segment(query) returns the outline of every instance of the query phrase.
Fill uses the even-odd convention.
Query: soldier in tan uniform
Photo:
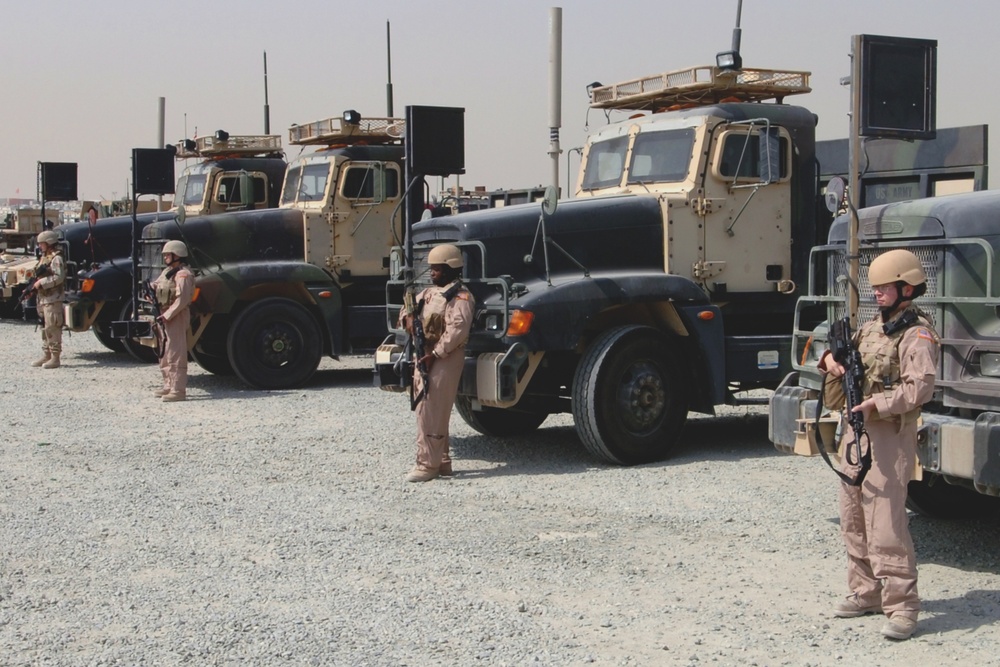
[[[407,476],[407,481],[419,482],[453,474],[450,456],[449,422],[464,364],[464,349],[472,324],[475,300],[461,282],[461,270],[464,264],[460,250],[455,245],[443,244],[432,249],[428,257],[433,286],[425,289],[418,295],[418,314],[423,325],[425,336],[424,356],[417,361],[427,372],[426,393],[417,405],[417,450],[416,465]],[[425,390],[422,374],[418,369],[414,374],[414,389],[418,395]],[[400,322],[412,335],[412,318],[403,313]]]
[[[43,325],[42,334],[42,344],[43,356],[32,363],[32,366],[52,369],[60,367],[60,361],[62,346],[62,330],[64,323],[63,301],[65,289],[64,285],[66,272],[65,263],[58,245],[58,235],[55,231],[47,230],[39,234],[36,241],[42,253],[35,273],[43,276],[36,278],[31,288],[37,291],[36,298],[37,310]]]
[[[186,399],[188,345],[187,336],[190,320],[190,306],[194,293],[194,276],[186,265],[188,254],[187,246],[181,241],[174,240],[166,242],[163,248],[163,259],[166,266],[154,283],[153,287],[161,313],[157,320],[159,330],[165,338],[159,364],[163,380],[163,387],[153,394],[166,402],[182,401]]]
[[[854,409],[863,413],[871,448],[872,466],[860,487],[842,483],[839,492],[840,525],[848,556],[848,585],[852,593],[834,607],[834,615],[849,618],[882,611],[888,618],[881,631],[885,637],[902,640],[910,637],[915,630],[920,604],[917,588],[917,568],[905,504],[908,485],[916,466],[917,423],[923,404],[931,400],[939,355],[939,339],[925,314],[911,302],[926,291],[926,276],[917,257],[907,250],[895,249],[878,256],[870,265],[869,276],[881,314],[863,325],[854,338],[864,364],[863,402]],[[844,408],[844,394],[840,379],[846,370],[826,352],[818,364],[825,377],[826,406],[833,409]],[[858,469],[847,462],[845,447],[854,441],[853,431],[844,425],[840,446],[842,472],[854,477]]]

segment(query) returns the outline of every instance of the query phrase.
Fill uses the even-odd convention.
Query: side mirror
[[[762,184],[768,184],[780,180],[780,167],[781,161],[779,132],[777,127],[765,127],[759,129],[759,144],[758,171]]]
[[[558,188],[552,184],[546,187],[541,205],[543,218],[547,220],[554,216],[558,203]]]

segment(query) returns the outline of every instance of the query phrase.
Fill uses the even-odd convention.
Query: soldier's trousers
[[[917,588],[917,570],[914,548],[908,526],[908,518],[905,506],[907,487],[915,468],[917,423],[906,424],[901,431],[895,421],[869,420],[866,426],[871,441],[873,464],[860,488],[841,483],[839,494],[840,526],[848,557],[848,586],[867,606],[881,601],[883,611],[887,616],[896,613],[916,619],[920,606]],[[853,476],[856,472],[847,466],[844,457],[844,445],[854,440],[850,427],[845,427],[841,445],[841,470]]]
[[[62,331],[64,323],[63,303],[59,302],[38,304],[37,310],[43,324],[42,333],[42,350],[55,355],[61,354],[62,344]]]
[[[158,362],[163,378],[163,389],[170,393],[186,394],[188,357],[187,332],[190,319],[190,314],[186,310],[169,321],[165,322],[164,327],[166,337],[163,354]]]
[[[417,424],[417,453],[416,462],[420,467],[437,470],[443,461],[450,461],[449,422],[464,364],[464,354],[462,349],[457,349],[445,358],[435,360],[428,375],[428,393],[416,408]],[[418,393],[423,385],[421,374],[417,371],[414,378],[415,388]]]

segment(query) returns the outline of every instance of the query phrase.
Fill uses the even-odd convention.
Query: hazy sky
[[[131,148],[156,146],[159,96],[166,99],[165,139],[169,142],[223,128],[233,134],[263,133],[263,51],[267,52],[271,133],[287,138],[288,126],[337,115],[350,107],[369,117],[386,115],[386,20],[391,22],[395,115],[402,117],[406,104],[465,107],[467,187],[516,188],[545,184],[551,177],[549,147],[549,8],[563,7],[562,149],[583,145],[588,120],[596,128],[605,122],[601,111],[587,112],[586,85],[596,80],[606,84],[669,70],[714,63],[715,53],[730,48],[738,0],[503,1],[453,0],[290,0],[280,3],[260,1],[113,0],[91,3],[63,0],[5,0],[0,48],[0,88],[4,99],[0,138],[0,196],[35,196],[37,161],[78,162],[80,198],[110,198],[128,193]],[[938,39],[938,127],[994,123],[1000,108],[992,58],[999,55],[997,29],[1000,5],[986,0],[841,0],[832,3],[801,0],[744,0],[742,15],[742,53],[746,67],[811,70],[813,93],[788,99],[819,114],[818,137],[824,139],[847,136],[848,89],[838,83],[849,72],[850,35],[863,33]],[[566,187],[566,155],[561,160],[560,185]],[[578,154],[572,154],[571,171],[578,167]],[[285,145],[290,159],[299,147]]]

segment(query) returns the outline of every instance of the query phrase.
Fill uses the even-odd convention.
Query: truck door
[[[392,217],[399,201],[401,177],[398,165],[390,162],[368,161],[352,161],[342,168],[336,200],[336,230],[334,238],[334,255],[345,258],[344,268],[354,276],[387,276],[387,267],[385,263],[394,244],[393,230],[400,234],[400,227]]]
[[[764,119],[727,124],[719,133],[710,151],[710,159],[705,180],[704,198],[697,206],[704,218],[704,256],[695,274],[713,293],[774,291],[779,282],[791,278],[791,141],[785,128],[769,125]]]

